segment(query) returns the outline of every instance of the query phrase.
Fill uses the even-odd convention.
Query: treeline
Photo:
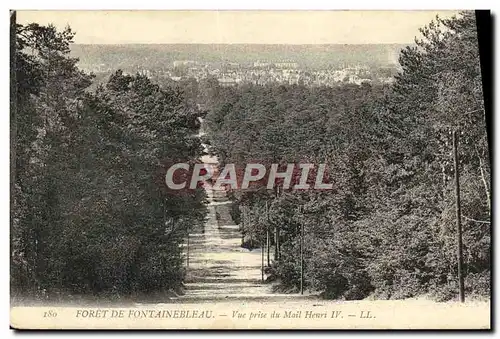
[[[458,130],[463,235],[465,286],[467,294],[490,295],[490,165],[474,12],[465,12],[451,19],[437,19],[421,30],[422,36],[415,46],[402,50],[399,60],[402,68],[392,86],[348,85],[337,88],[308,88],[301,86],[244,86],[237,88],[212,88],[211,92],[217,94],[212,101],[206,118],[212,150],[224,163],[235,163],[242,166],[246,163],[327,163],[329,175],[335,186],[331,191],[296,191],[259,189],[251,192],[232,192],[235,219],[246,218],[242,232],[262,244],[269,229],[275,254],[271,267],[283,290],[296,291],[300,285],[299,238],[301,224],[305,230],[305,284],[307,289],[321,292],[325,298],[361,299],[371,295],[380,298],[404,298],[427,294],[441,300],[456,298],[458,292],[452,130]]]
[[[11,288],[13,297],[53,299],[62,294],[67,302],[69,294],[124,297],[139,294],[180,289],[183,278],[181,245],[189,227],[202,224],[205,216],[204,193],[200,190],[180,195],[166,191],[164,183],[165,166],[177,161],[194,162],[203,153],[199,140],[192,137],[197,131],[198,108],[177,88],[159,87],[143,76],[128,76],[119,71],[115,72],[104,85],[89,91],[93,77],[79,70],[76,59],[70,57],[70,47],[74,34],[69,27],[60,33],[53,26],[25,25],[13,25],[11,96],[11,127],[13,168],[11,178],[12,197],[11,220]]]

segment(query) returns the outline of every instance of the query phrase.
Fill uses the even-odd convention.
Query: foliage
[[[299,241],[300,225],[305,227],[305,283],[307,288],[322,292],[326,298],[362,299],[371,294],[386,298],[407,298],[429,293],[443,300],[452,298],[457,285],[454,176],[451,132],[458,129],[459,147],[466,290],[470,293],[485,295],[489,294],[490,250],[490,168],[474,12],[464,12],[451,19],[437,19],[421,30],[422,36],[415,45],[401,51],[400,60],[401,70],[391,87],[372,85],[310,88],[298,85],[241,86],[236,88],[220,88],[206,118],[212,150],[224,163],[235,163],[240,166],[249,163],[327,163],[329,176],[334,184],[333,191],[267,191],[262,187],[256,191],[233,193],[234,203],[250,207],[249,216],[262,214],[265,201],[270,205],[268,216],[243,222],[243,233],[257,236],[268,229],[272,231],[272,244],[276,253],[273,266],[285,290],[297,290],[300,283]]]
[[[87,90],[93,78],[77,69],[77,60],[69,57],[69,46],[74,35],[69,28],[60,33],[52,26],[26,25],[17,25],[16,71],[17,97],[15,150],[16,154],[14,204],[12,212],[12,258],[11,285],[14,293],[36,297],[43,295],[53,297],[55,293],[122,296],[180,288],[183,278],[182,261],[180,245],[189,227],[203,222],[205,214],[204,195],[201,191],[181,195],[167,191],[164,182],[165,166],[174,161],[193,162],[202,154],[200,142],[191,136],[197,131],[196,120],[200,112],[177,88],[161,89],[145,77],[115,72],[104,86],[100,86],[93,92]],[[167,221],[173,221],[173,231],[166,226]]]

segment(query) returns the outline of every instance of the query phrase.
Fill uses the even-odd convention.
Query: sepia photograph
[[[412,330],[491,329],[491,145],[492,113],[489,105],[490,49],[490,11],[464,10],[10,10],[10,327],[15,330],[92,329],[299,329]]]

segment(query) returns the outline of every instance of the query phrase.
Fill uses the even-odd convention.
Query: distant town
[[[240,84],[252,84],[263,85],[271,83],[290,84],[301,84],[307,86],[334,86],[347,83],[359,85],[366,83],[391,83],[397,71],[395,66],[376,67],[362,64],[344,64],[325,69],[309,69],[292,60],[256,60],[252,63],[222,62],[201,62],[193,60],[176,60],[163,67],[156,67],[149,69],[143,66],[127,67],[122,70],[127,74],[139,73],[153,79],[163,79],[167,78],[176,81],[187,79],[194,79],[198,81],[209,78],[216,78],[221,86],[236,86]],[[111,65],[102,64],[94,65],[79,64],[81,68],[97,75],[111,72],[116,69]]]

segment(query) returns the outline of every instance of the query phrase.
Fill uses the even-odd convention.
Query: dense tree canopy
[[[233,194],[235,204],[250,207],[242,230],[251,238],[262,239],[261,235],[269,228],[274,233],[276,252],[274,267],[283,287],[293,289],[299,287],[299,226],[305,226],[306,283],[309,288],[323,292],[326,297],[358,299],[373,293],[383,297],[402,298],[428,293],[446,299],[454,297],[456,292],[455,207],[453,177],[452,131],[458,130],[463,216],[466,286],[468,292],[483,294],[489,293],[490,252],[490,174],[476,30],[474,13],[464,12],[458,17],[444,20],[439,18],[421,30],[422,38],[416,41],[416,46],[403,49],[400,58],[401,70],[392,86],[344,86],[336,88],[308,88],[301,86],[252,86],[221,90],[221,94],[207,116],[213,152],[227,163],[261,162],[265,163],[296,162],[327,163],[334,186],[333,191],[240,192]],[[266,200],[270,208],[269,217],[261,217]]]
[[[197,128],[196,119],[200,112],[177,88],[159,88],[144,76],[128,76],[119,71],[113,74],[107,83],[92,92],[86,90],[93,78],[77,69],[77,61],[69,56],[69,48],[73,35],[70,29],[58,33],[53,26],[46,27],[32,24],[27,26],[17,25],[16,67],[17,105],[14,125],[17,129],[15,183],[12,235],[12,284],[14,291],[39,296],[60,292],[65,293],[130,295],[136,293],[180,288],[183,279],[182,262],[180,247],[189,225],[201,224],[204,219],[204,194],[198,190],[188,196],[175,195],[164,188],[164,166],[174,161],[196,161],[202,151],[199,140],[192,137]],[[166,227],[167,222],[174,223],[173,230]]]

